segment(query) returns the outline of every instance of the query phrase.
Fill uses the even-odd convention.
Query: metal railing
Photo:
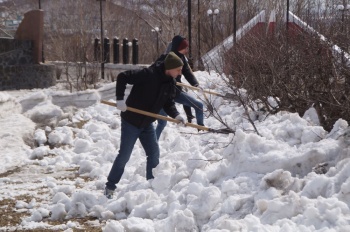
[[[4,34],[8,36],[9,37],[0,37],[1,38],[8,38],[13,39],[14,37],[3,29],[0,28],[0,31],[4,33]]]

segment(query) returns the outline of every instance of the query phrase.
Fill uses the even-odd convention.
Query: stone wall
[[[44,64],[40,63],[42,60],[43,26],[43,10],[33,10],[26,13],[15,34],[15,38],[0,38],[0,90],[22,89],[45,88],[52,86],[56,84],[55,71],[55,66],[51,64]]]
[[[55,85],[56,83],[54,68],[54,65],[36,64],[30,65],[20,65],[0,66],[0,90],[25,89],[42,88],[46,88]]]
[[[46,88],[56,84],[55,73],[54,74],[55,66],[51,64],[33,64],[32,46],[32,42],[24,40],[24,41],[6,38],[0,38],[0,90],[23,89],[42,88]]]
[[[32,46],[32,42],[30,41],[22,41],[13,39],[5,38],[0,38],[0,66],[18,65],[22,65],[33,64]]]

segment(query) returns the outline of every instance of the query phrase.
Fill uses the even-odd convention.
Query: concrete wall
[[[55,66],[51,64],[40,64],[42,57],[43,19],[43,11],[39,10],[27,12],[17,31],[14,39],[8,38],[0,38],[0,90],[46,88],[56,84],[55,73]]]
[[[54,65],[36,64],[30,65],[18,65],[0,66],[0,90],[23,89],[42,88],[46,88],[55,85],[56,81],[54,73]]]
[[[32,42],[27,40],[28,41],[23,41],[6,38],[0,38],[0,66],[20,65],[24,65],[33,64],[32,46]]]

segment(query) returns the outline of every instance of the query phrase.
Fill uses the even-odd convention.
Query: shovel
[[[206,93],[217,96],[227,99],[231,100],[235,100],[235,98],[236,98],[234,94],[227,93],[224,95],[208,90],[203,90],[204,93]],[[180,82],[176,82],[176,85],[188,88],[193,90],[200,91],[202,90],[200,88],[185,84]]]
[[[172,118],[157,114],[145,111],[130,107],[127,107],[127,110],[132,112],[144,115],[151,117],[168,121],[176,123],[180,123],[180,121]],[[220,130],[210,128],[203,126],[195,124],[189,123],[185,123],[186,126],[188,126],[199,129],[200,130],[216,133],[221,133],[225,134],[234,133],[234,131],[230,129],[218,129]],[[103,100],[101,100],[101,103],[112,106],[116,107],[116,105],[115,103]]]

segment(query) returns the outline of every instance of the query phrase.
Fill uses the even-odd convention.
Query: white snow
[[[66,231],[85,228],[76,218],[92,218],[90,224],[102,228],[104,232],[115,231],[171,232],[178,231],[294,231],[350,231],[350,161],[349,156],[350,132],[347,121],[339,119],[330,133],[321,128],[315,111],[312,107],[301,117],[297,114],[285,112],[267,116],[256,115],[255,125],[260,134],[255,133],[253,127],[246,119],[243,108],[236,103],[210,96],[220,115],[236,133],[232,134],[221,134],[201,132],[189,127],[181,128],[169,122],[160,139],[161,162],[154,170],[155,179],[147,181],[145,177],[145,155],[141,144],[137,142],[112,200],[108,200],[103,194],[106,178],[119,149],[120,125],[120,113],[116,108],[99,103],[100,99],[115,101],[110,95],[116,84],[112,83],[104,86],[99,90],[73,94],[52,89],[23,91],[0,91],[0,173],[15,169],[14,173],[3,174],[0,180],[0,200],[16,199],[15,209],[19,212],[27,212],[29,216],[22,218],[21,224],[0,227],[1,231],[44,229]],[[227,93],[216,73],[196,72],[195,74],[204,88],[213,88],[214,92]],[[207,117],[204,125],[218,130],[223,127],[214,117]],[[26,201],[15,197],[27,195]],[[57,225],[49,225],[52,219]]]

